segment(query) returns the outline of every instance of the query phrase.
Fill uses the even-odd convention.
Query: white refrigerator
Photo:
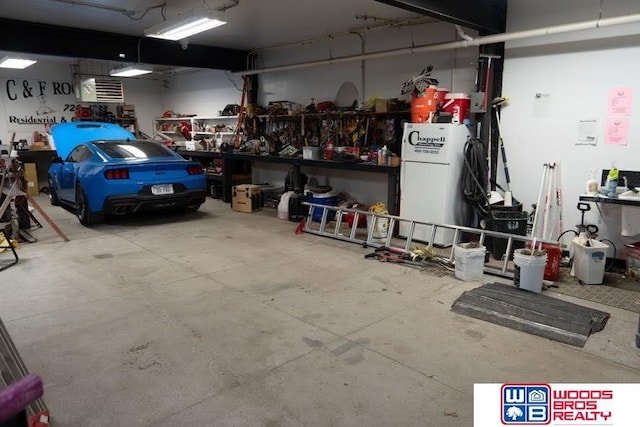
[[[464,165],[464,146],[470,136],[467,126],[458,124],[405,123],[402,142],[400,189],[401,187],[400,215],[403,219],[407,219],[437,224],[466,225],[469,209],[462,195],[462,177]],[[439,228],[432,244],[438,246],[452,246],[454,230]],[[431,239],[432,227],[416,225],[412,239],[427,243]],[[408,237],[410,223],[402,221],[399,228],[399,234],[404,237]]]

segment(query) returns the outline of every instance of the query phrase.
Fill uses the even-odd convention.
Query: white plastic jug
[[[295,193],[293,191],[289,191],[282,194],[277,210],[278,212],[278,218],[282,220],[288,220],[289,208],[289,200],[291,196],[291,195]]]

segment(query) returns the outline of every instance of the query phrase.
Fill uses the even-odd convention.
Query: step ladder
[[[454,259],[454,252],[456,244],[461,242],[463,236],[467,239],[476,241],[483,246],[487,237],[507,240],[506,250],[502,258],[501,268],[485,264],[483,272],[513,279],[514,271],[507,269],[514,250],[514,242],[532,243],[534,238],[525,236],[461,226],[446,224],[439,224],[403,218],[393,215],[388,215],[354,209],[304,202],[308,209],[302,230],[307,233],[377,248],[386,247],[397,252],[409,253],[422,242],[414,241],[414,237],[417,227],[428,230],[427,235],[431,236],[426,244],[431,250],[435,247],[433,243],[439,233],[448,233],[452,234],[449,256],[444,256],[445,260],[452,263]],[[361,217],[365,217],[368,224],[366,236],[358,233],[358,223]],[[342,228],[346,214],[353,214],[352,224],[349,229]],[[405,236],[394,236],[394,231],[401,223],[407,231]],[[376,233],[376,224],[386,224],[387,233]],[[540,243],[559,244],[555,241],[536,239],[536,246]],[[312,220],[319,217],[320,222]]]
[[[17,381],[23,378],[29,374],[25,365],[18,352],[1,318],[0,319],[0,388],[4,388]],[[41,412],[49,412],[42,398],[38,398],[27,406],[27,415],[32,416]]]
[[[37,241],[28,231],[19,227],[18,218],[18,206],[15,198],[20,196],[26,198],[27,202],[27,207],[22,209],[40,229],[42,225],[28,207],[29,204],[40,214],[51,227],[66,243],[70,240],[57,225],[31,196],[29,196],[24,187],[26,183],[23,184],[20,174],[8,170],[6,166],[0,166],[0,193],[5,196],[3,203],[0,206],[0,219],[4,216],[6,211],[10,211],[11,236],[7,236],[7,240],[11,239],[16,240],[19,234],[26,241],[33,243]],[[17,254],[13,251],[16,263],[18,260]],[[9,182],[11,186],[6,186]]]

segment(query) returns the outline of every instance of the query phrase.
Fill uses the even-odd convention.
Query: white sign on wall
[[[4,78],[2,82],[2,97],[5,108],[7,127],[9,131],[19,132],[40,130],[56,124],[70,121],[74,116],[76,101],[72,83],[65,81],[56,81],[10,78]]]

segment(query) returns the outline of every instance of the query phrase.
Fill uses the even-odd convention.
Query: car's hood
[[[68,156],[71,151],[81,143],[98,140],[132,140],[136,139],[132,133],[117,125],[109,123],[95,122],[70,122],[57,124],[51,128],[51,132],[58,155],[64,159]]]

